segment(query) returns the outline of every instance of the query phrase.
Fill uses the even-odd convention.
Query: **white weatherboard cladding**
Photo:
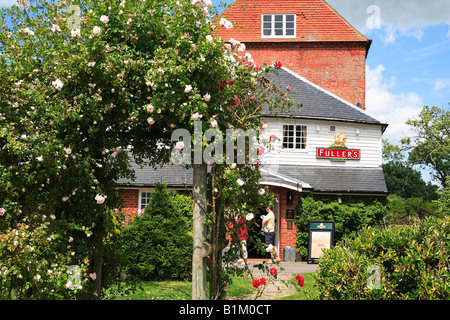
[[[278,139],[276,143],[272,143],[272,149],[270,152],[266,149],[261,161],[264,164],[295,165],[316,166],[355,167],[381,167],[382,143],[382,129],[380,125],[332,121],[279,118],[265,118],[264,122],[268,124],[262,139],[269,139],[270,135],[275,135]],[[347,137],[347,141],[346,146],[350,149],[359,149],[361,156],[360,160],[332,161],[329,159],[316,159],[316,147],[328,148],[334,140],[336,134],[345,133]],[[297,150],[282,148],[283,126],[290,124],[307,126],[307,146],[305,150]],[[335,132],[330,132],[331,125],[336,127]]]

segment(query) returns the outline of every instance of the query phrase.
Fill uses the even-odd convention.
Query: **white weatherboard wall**
[[[334,121],[297,119],[279,118],[265,118],[264,122],[268,124],[262,139],[275,135],[278,138],[276,142],[271,144],[272,150],[265,149],[264,155],[260,160],[264,164],[319,166],[354,167],[377,167],[381,166],[382,156],[382,126],[376,125]],[[346,146],[350,149],[360,149],[360,160],[332,161],[328,159],[316,159],[316,147],[329,148],[335,138],[335,134],[345,133],[347,137]],[[307,126],[307,146],[305,150],[295,150],[282,148],[283,126],[291,124]],[[335,132],[330,132],[330,126],[335,126]],[[357,135],[357,128],[359,132]]]

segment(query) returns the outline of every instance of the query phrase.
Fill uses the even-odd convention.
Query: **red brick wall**
[[[314,43],[298,42],[296,43],[246,43],[247,52],[251,53],[252,57],[257,65],[270,64],[279,61],[287,68],[326,90],[355,105],[359,103],[365,108],[365,72],[366,50],[365,44],[361,42],[318,42]]]
[[[124,208],[123,206],[124,211],[129,212],[127,213],[137,212],[139,207],[139,190],[137,189],[124,189],[120,191],[120,195],[122,198],[124,202]]]
[[[287,204],[287,189],[280,187],[276,187],[270,186],[269,189],[275,193],[279,195],[279,218],[279,230],[275,232],[279,232],[279,241],[278,246],[281,257],[283,257],[283,251],[285,247],[289,246],[296,249],[296,227],[294,222],[292,229],[288,229],[286,217],[286,209],[291,208],[295,208],[298,203],[298,192],[292,191],[293,196],[293,204]]]

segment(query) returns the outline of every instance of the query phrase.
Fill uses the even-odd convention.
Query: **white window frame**
[[[292,151],[298,151],[307,152],[308,144],[308,126],[304,124],[298,123],[293,123],[289,124],[283,124],[282,129],[282,138],[281,145],[283,149],[283,150]],[[293,140],[292,145],[293,143],[293,148],[287,147],[285,145],[285,126],[293,126],[294,131]],[[297,127],[299,126],[303,128],[304,127],[305,136],[304,137],[304,143],[300,142],[300,144],[304,144],[304,148],[297,148]],[[286,143],[290,143],[289,141]]]
[[[296,38],[296,14],[262,14],[261,17],[261,37],[264,38],[273,38],[271,39],[278,38]],[[290,15],[294,16],[294,34],[292,35],[286,35],[286,16],[287,16]],[[283,22],[282,20],[283,26],[283,35],[275,35],[275,25],[274,27],[275,21],[275,16],[279,16],[279,15],[283,16]],[[264,35],[264,17],[267,16],[271,16],[271,35]]]
[[[153,188],[147,188],[143,189],[139,189],[138,206],[139,213],[142,209],[146,209],[144,208],[146,207],[142,208],[142,193],[154,193],[155,191],[155,189]]]

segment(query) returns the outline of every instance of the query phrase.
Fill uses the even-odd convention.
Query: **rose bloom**
[[[107,22],[108,24],[109,20],[108,16],[104,15],[103,14],[100,18],[100,21],[106,24]]]
[[[258,279],[254,279],[256,280],[253,280],[252,285],[254,288],[258,288],[261,284],[259,280]]]
[[[61,91],[61,88],[62,90],[64,84],[63,83],[60,79],[56,79],[58,80],[52,81],[52,85],[59,91]]]
[[[81,37],[81,34],[80,29],[73,29],[75,30],[71,30],[71,35],[73,38],[77,37]]]
[[[6,210],[4,208],[0,208],[0,216],[3,216],[4,215]]]
[[[188,93],[192,90],[192,86],[190,85],[186,85],[185,87],[185,91],[184,89],[185,93]]]
[[[179,140],[176,144],[176,148],[181,149],[185,148],[184,147],[184,142],[180,141]]]
[[[51,30],[53,32],[57,31],[61,31],[61,27],[60,29],[59,25],[57,25],[53,24]]]
[[[233,28],[233,24],[229,21],[227,21],[224,23],[224,27],[227,29],[231,29]]]
[[[152,117],[149,117],[147,120],[147,121],[150,125],[154,124],[155,121],[154,120]]]
[[[97,204],[103,204],[105,200],[107,197],[108,196],[104,196],[97,194],[95,198],[95,199],[97,202]]]
[[[275,275],[277,274],[277,269],[276,268],[272,268],[269,270],[270,274]]]
[[[191,117],[191,119],[195,121],[199,120],[199,119],[203,116],[199,115],[199,113],[194,113]]]
[[[96,35],[100,33],[101,32],[101,28],[97,26],[96,25],[93,29],[93,34]]]
[[[149,112],[153,112],[154,108],[151,104],[148,104],[146,107],[147,111]]]

